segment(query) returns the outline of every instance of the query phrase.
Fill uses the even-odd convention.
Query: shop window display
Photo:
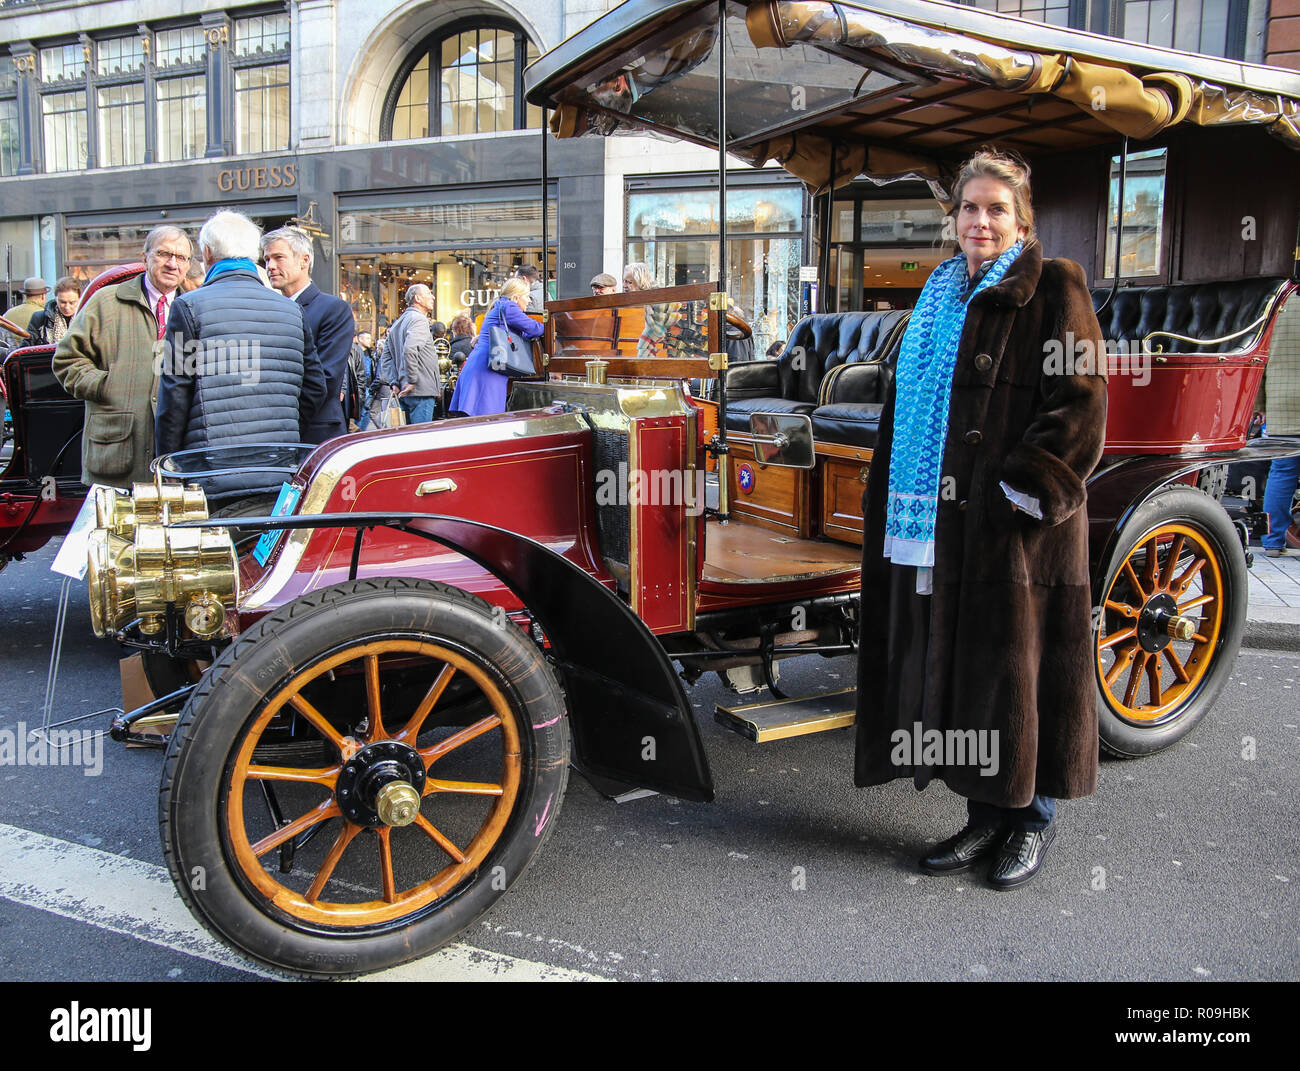
[[[798,317],[799,269],[803,261],[803,191],[792,185],[743,187],[728,190],[727,289],[740,315],[753,326],[755,352],[762,352],[775,340],[787,338]],[[718,277],[718,198],[715,189],[633,189],[628,192],[628,232],[625,244],[626,262],[646,262],[659,285],[672,286],[712,281]]]
[[[527,194],[508,199],[454,201],[439,197],[428,203],[398,204],[355,204],[341,207],[339,219],[340,240],[340,295],[351,303],[359,326],[374,332],[382,331],[402,310],[405,288],[417,282],[431,286],[435,299],[434,317],[445,322],[465,310],[474,318],[491,306],[504,282],[521,263],[541,267],[542,208],[534,191]],[[549,204],[549,234],[558,234],[554,199]],[[546,274],[553,279],[554,247]]]

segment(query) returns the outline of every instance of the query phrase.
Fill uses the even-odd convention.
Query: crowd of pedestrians
[[[286,226],[263,234],[253,221],[237,212],[219,211],[202,226],[196,247],[184,230],[166,223],[149,231],[142,250],[145,272],[98,288],[79,309],[83,284],[71,276],[58,279],[52,296],[43,278],[25,279],[22,300],[5,312],[6,320],[30,334],[25,344],[54,344],[53,373],[69,394],[85,402],[82,481],[124,487],[151,479],[151,463],[167,453],[260,443],[319,444],[344,433],[434,421],[449,414],[475,416],[504,411],[509,379],[492,368],[489,351],[494,327],[529,345],[544,329],[530,314],[544,310],[545,287],[535,266],[520,265],[478,327],[465,311],[445,325],[432,319],[435,298],[427,284],[412,285],[404,294],[405,311],[378,337],[358,329],[349,303],[322,291],[312,280],[313,243],[305,232]],[[209,493],[214,498],[263,490],[266,479],[246,472],[210,482]],[[632,263],[623,274],[625,289],[638,290],[656,285],[647,266]],[[602,271],[589,281],[592,295],[617,293],[617,277]]]

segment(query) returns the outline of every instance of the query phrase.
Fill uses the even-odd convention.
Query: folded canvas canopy
[[[761,0],[729,0],[727,7],[727,150],[757,166],[773,159],[817,189],[845,184],[856,176],[941,178],[947,163],[990,141],[1034,155],[1110,143],[1121,134],[1142,142],[1182,123],[1214,128],[1252,124],[1300,150],[1300,73],[1117,40],[930,0],[879,0],[866,4]],[[551,129],[559,137],[660,131],[708,145],[717,145],[717,0],[631,0],[598,20],[532,65],[526,74],[529,101],[554,108]]]

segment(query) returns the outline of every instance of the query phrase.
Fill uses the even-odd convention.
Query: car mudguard
[[[1196,454],[1130,456],[1097,470],[1087,481],[1090,559],[1095,597],[1100,598],[1099,588],[1105,582],[1106,570],[1126,523],[1142,505],[1178,478],[1211,466],[1297,455],[1300,448],[1294,441],[1264,439],[1233,451],[1219,451]]]
[[[538,620],[549,642],[551,658],[567,694],[577,766],[601,781],[628,788],[648,788],[693,801],[712,801],[714,792],[707,758],[682,685],[662,645],[626,604],[573,562],[531,538],[501,528],[453,516],[429,514],[350,513],[237,519],[242,531],[290,528],[367,528],[385,525],[422,535],[470,559],[501,580]],[[180,522],[176,527],[226,527],[218,520]]]

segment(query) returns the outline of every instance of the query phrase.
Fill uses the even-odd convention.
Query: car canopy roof
[[[1031,156],[1115,143],[1121,134],[1142,142],[1182,123],[1206,127],[1256,126],[1300,150],[1300,73],[1119,40],[930,0],[874,0],[873,4],[727,0],[727,150],[757,166],[773,159],[816,189],[843,185],[862,173],[882,180],[909,175],[937,184],[956,161],[991,141]],[[529,102],[554,108],[550,127],[557,136],[662,133],[708,145],[717,145],[717,0],[629,0],[530,65],[525,77]]]

